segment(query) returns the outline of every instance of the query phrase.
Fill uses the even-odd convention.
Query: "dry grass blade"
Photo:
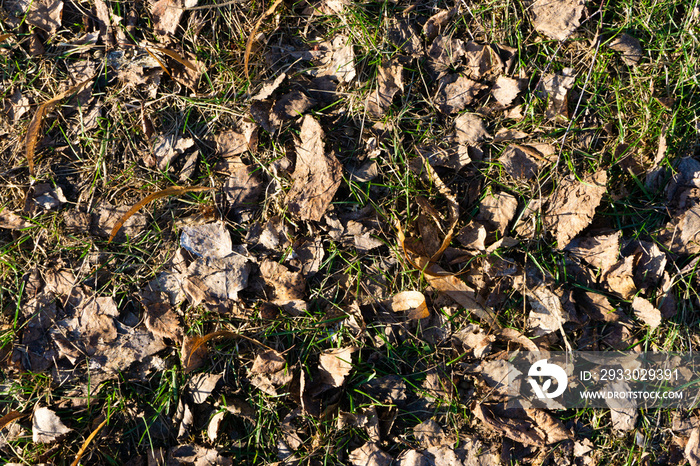
[[[78,452],[74,460],[71,464],[71,466],[77,466],[79,463],[87,448],[92,441],[100,431],[108,422],[109,418],[106,418],[90,435],[85,441]]]
[[[133,206],[127,213],[123,215],[113,228],[108,239],[109,244],[114,238],[126,221],[140,209],[144,206],[152,201],[166,196],[179,195],[191,192],[197,192],[208,191],[214,189],[213,187],[184,187],[174,186],[152,194],[143,199]]]
[[[0,430],[1,430],[10,424],[14,421],[23,416],[23,414],[17,411],[11,411],[0,419]]]
[[[435,185],[440,193],[447,199],[449,208],[449,221],[450,223],[448,231],[444,238],[440,247],[430,259],[430,262],[434,262],[438,260],[451,242],[455,234],[455,230],[459,217],[459,205],[454,196],[449,189],[440,178],[426,159],[422,157],[426,170],[430,179]]]
[[[163,54],[168,56],[184,66],[193,70],[198,71],[194,64],[193,64],[188,60],[177,53],[171,50],[165,48],[159,47],[151,47],[154,49]]]
[[[77,91],[94,78],[92,75],[91,77],[72,87],[40,105],[37,110],[28,127],[25,142],[25,149],[29,170],[30,176],[34,176],[34,156],[43,120],[46,115],[53,107],[58,102]]]
[[[7,39],[13,35],[11,34],[8,33],[4,34],[0,34],[0,42],[2,42],[6,40]]]
[[[253,30],[249,36],[246,46],[244,57],[244,69],[246,80],[250,81],[249,72],[249,60],[252,49],[253,42],[255,39],[258,30],[263,20],[273,13],[279,4],[282,3],[282,0],[276,0],[260,18],[259,18],[254,27]]]

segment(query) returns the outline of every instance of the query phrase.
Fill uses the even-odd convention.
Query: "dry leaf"
[[[636,38],[626,33],[622,33],[613,40],[608,45],[611,49],[621,53],[623,62],[628,66],[636,66],[642,57],[643,51],[640,41]]]
[[[392,310],[397,313],[403,313],[409,311],[406,316],[410,320],[417,320],[429,317],[430,313],[426,303],[425,296],[420,291],[404,291],[395,295],[392,299]]]
[[[224,222],[210,223],[183,227],[180,238],[180,246],[192,254],[196,257],[207,258],[223,258],[233,253],[233,248],[231,236],[228,231]]]
[[[60,0],[36,0],[31,3],[31,7],[26,17],[27,23],[45,31],[52,35],[56,33],[61,26],[61,20],[64,3]]]
[[[276,0],[270,6],[257,21],[253,29],[250,33],[247,40],[244,55],[244,71],[247,81],[250,81],[249,68],[249,63],[250,57],[255,39],[256,39],[258,30],[264,19],[273,14],[276,9],[282,2],[282,0]]]
[[[251,100],[265,100],[271,96],[274,92],[281,84],[287,76],[286,73],[281,73],[272,81],[264,82],[262,86],[255,96],[251,97]]]
[[[175,35],[179,23],[184,12],[184,8],[189,8],[197,6],[198,0],[159,0],[151,4],[151,13],[153,17],[154,30],[157,34],[162,36]]]
[[[182,328],[177,314],[170,305],[170,303],[157,302],[148,304],[145,308],[144,317],[144,322],[147,329],[157,336],[174,340],[179,342],[182,332]]]
[[[386,375],[369,381],[362,385],[363,390],[375,399],[383,403],[402,405],[408,398],[407,393],[407,386],[401,377],[397,375]]]
[[[286,361],[281,353],[271,349],[262,352],[257,355],[251,368],[249,374],[252,375],[264,374],[265,375],[274,373],[285,369],[286,365]]]
[[[195,466],[230,466],[234,463],[230,458],[222,456],[218,450],[203,447],[196,445],[183,445],[170,450],[170,454],[173,460],[180,464],[192,464]],[[178,436],[180,439],[182,436]]]
[[[523,444],[542,448],[548,445],[573,438],[571,434],[564,426],[561,421],[555,418],[543,410],[537,409],[505,408],[501,405],[481,403],[476,406],[474,413],[485,425],[498,433]]]
[[[634,256],[629,256],[620,260],[613,266],[611,268],[605,276],[605,280],[609,289],[619,295],[624,299],[629,299],[637,293],[637,290],[633,278],[633,268]]]
[[[11,123],[17,123],[30,109],[30,104],[29,99],[25,96],[23,96],[19,89],[16,89],[9,99],[5,107],[8,117]]]
[[[338,387],[342,386],[346,378],[352,370],[352,354],[359,348],[355,347],[347,347],[338,349],[326,350],[322,352],[319,358],[319,374],[321,383],[329,385],[332,387]]]
[[[316,105],[316,101],[299,90],[294,90],[280,97],[275,103],[269,116],[271,125],[275,130],[280,128],[282,124],[286,121],[301,115],[311,108]]]
[[[696,204],[689,209],[676,216],[671,219],[660,233],[658,237],[659,242],[664,245],[672,252],[676,254],[695,254],[700,252],[700,204]]]
[[[248,277],[251,269],[251,265],[247,257],[236,254],[232,254],[222,258],[208,257],[198,258],[188,266],[185,279],[183,281],[183,288],[193,306],[197,306],[201,303],[207,304],[211,309],[220,312],[228,312],[231,302],[238,300],[238,292],[246,288],[248,284]]]
[[[203,187],[183,187],[173,186],[149,195],[137,203],[122,216],[116,223],[112,229],[108,241],[111,242],[128,219],[138,211],[139,209],[152,201],[166,196],[179,195],[191,192],[202,192],[211,190],[215,188]]]
[[[387,38],[392,44],[405,53],[409,55],[416,56],[422,55],[423,49],[419,36],[411,21],[404,19],[398,19],[394,17],[389,18],[390,23],[387,33]]]
[[[16,420],[23,416],[23,414],[17,411],[10,411],[5,415],[0,418],[0,431],[9,425]]]
[[[566,68],[562,70],[562,74],[547,74],[542,77],[542,87],[548,98],[548,105],[545,113],[545,117],[550,120],[560,117],[568,118],[568,93],[575,81],[575,71],[571,68]],[[539,0],[549,2],[550,0]]]
[[[413,427],[413,433],[418,441],[422,449],[427,449],[431,447],[439,446],[453,443],[453,439],[448,438],[439,424],[432,419],[429,419]]]
[[[292,272],[285,266],[277,262],[268,260],[263,262],[260,266],[260,271],[261,275],[274,294],[275,298],[280,301],[284,302],[304,299],[306,283],[301,272]]]
[[[620,314],[603,294],[588,292],[590,291],[584,291],[580,298],[577,298],[577,302],[579,302],[581,307],[591,319],[598,321],[609,322],[615,322],[620,320]]]
[[[500,128],[496,133],[493,140],[494,143],[514,140],[527,138],[531,134],[516,129]]]
[[[566,40],[581,24],[580,20],[585,6],[585,0],[537,0],[531,5],[530,10],[533,17],[533,26],[538,31],[553,39],[561,41]]]
[[[14,213],[6,209],[0,210],[0,228],[4,229],[15,230],[20,230],[32,227],[33,224]]]
[[[193,398],[194,404],[203,404],[215,389],[220,380],[224,377],[220,374],[216,374],[200,373],[193,376],[190,380],[188,385],[189,387],[189,391]]]
[[[320,221],[330,204],[342,180],[342,166],[333,154],[326,155],[323,141],[324,133],[319,123],[311,115],[306,115],[302,123],[300,139],[296,144],[297,159],[295,170],[292,176],[294,181],[293,185],[287,195],[286,199],[290,212],[304,220]]]
[[[487,86],[472,80],[466,77],[452,74],[439,79],[439,89],[434,102],[439,106],[441,111],[448,114],[459,112],[472,103],[480,92],[488,87]]]
[[[510,106],[522,90],[521,80],[512,78],[510,78],[499,74],[494,86],[491,90],[492,95],[501,106],[506,107]]]
[[[514,217],[517,209],[518,202],[516,198],[510,194],[501,192],[486,196],[480,203],[479,209],[479,213],[476,218],[484,223],[487,228],[487,233],[497,232],[499,237],[503,236],[507,230],[508,226]]]
[[[468,324],[465,328],[457,332],[452,335],[452,341],[453,345],[461,347],[461,354],[469,353],[479,360],[489,354],[496,339],[494,335],[487,334],[477,324]]]
[[[430,17],[423,26],[423,31],[429,43],[435,39],[443,28],[457,12],[458,8],[453,8],[449,10],[442,10]]]
[[[335,78],[340,82],[348,83],[354,79],[356,75],[354,63],[355,57],[352,42],[348,36],[340,34],[333,38],[332,42],[324,42],[318,45],[317,61],[320,66],[316,74],[318,76],[326,76]]]
[[[657,328],[661,323],[661,312],[653,306],[648,300],[647,300],[638,296],[632,300],[632,308],[637,318],[641,320],[652,329]]]
[[[581,181],[570,178],[564,179],[551,195],[548,208],[544,216],[544,223],[557,239],[557,248],[562,249],[568,245],[571,240],[589,225],[602,198],[606,191],[607,173],[603,170],[588,176]]]
[[[46,407],[41,407],[34,411],[32,422],[33,443],[51,443],[56,441],[61,437],[72,431],[72,429],[66,427],[58,416],[50,409]]]
[[[690,463],[691,466],[700,466],[700,427],[695,427],[691,432],[687,442],[685,448],[684,452],[686,460]]]
[[[242,130],[230,130],[217,134],[215,138],[217,149],[217,154],[225,158],[232,157],[253,149],[257,146],[257,137],[258,127],[254,124],[244,124]]]
[[[191,138],[180,138],[178,134],[171,133],[167,135],[159,135],[154,142],[153,147],[153,155],[155,159],[155,166],[158,170],[167,171],[172,163],[187,150],[194,146],[194,140]]]
[[[601,270],[602,275],[607,273],[610,268],[618,262],[619,250],[619,242],[622,232],[619,231],[605,235],[601,235],[577,238],[571,241],[564,249],[576,257]]]
[[[534,336],[537,337],[556,332],[563,328],[563,324],[568,320],[568,314],[563,309],[560,297],[545,286],[539,286],[532,289],[526,289],[525,293],[532,309],[529,314],[528,321],[528,325],[533,331]]]
[[[607,398],[606,403],[611,410],[612,430],[625,432],[633,430],[639,415],[637,408],[637,402],[633,399]],[[607,387],[610,391],[617,392],[628,392],[631,390],[628,383],[619,381],[608,385]]]
[[[349,459],[351,465],[356,466],[389,466],[393,461],[392,457],[380,449],[376,443],[372,442],[367,442],[362,446],[350,452]]]
[[[475,80],[481,80],[485,78],[490,78],[501,73],[504,65],[498,53],[492,46],[480,44],[473,41],[467,41],[465,44],[466,70],[469,77]]]
[[[469,249],[477,251],[485,251],[485,241],[487,237],[487,231],[483,224],[472,220],[456,234],[456,238],[463,246]]]
[[[633,255],[636,257],[634,280],[636,285],[639,290],[645,293],[649,290],[656,288],[660,281],[662,280],[667,262],[666,254],[655,243],[644,241],[639,241],[639,244]]]
[[[403,67],[399,61],[395,59],[393,60],[384,60],[378,68],[377,79],[377,89],[370,94],[368,98],[367,109],[370,114],[376,117],[382,116],[390,106],[396,93],[403,90]]]
[[[465,52],[463,40],[453,38],[448,36],[441,36],[433,42],[428,52],[428,68],[432,73],[435,79],[442,77],[449,69],[457,66],[466,52]]]
[[[513,177],[527,181],[537,177],[541,169],[552,162],[551,154],[545,155],[535,148],[529,145],[524,145],[512,144],[507,147],[499,158],[499,161],[507,173]]]
[[[475,114],[471,113],[465,113],[458,116],[455,120],[455,127],[457,139],[460,145],[465,145],[474,146],[483,141],[485,137],[490,137],[486,129],[482,118]]]

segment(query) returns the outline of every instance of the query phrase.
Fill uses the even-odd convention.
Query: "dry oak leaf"
[[[369,95],[367,109],[370,114],[376,117],[382,116],[390,106],[396,93],[403,90],[403,66],[395,59],[393,60],[384,60],[378,68],[377,81],[377,89]]]
[[[472,103],[480,92],[488,87],[487,86],[472,80],[466,77],[457,75],[447,75],[439,80],[439,89],[435,99],[436,103],[442,112],[447,114],[459,112]]]
[[[530,10],[533,17],[533,25],[536,30],[553,39],[561,41],[566,40],[581,24],[580,20],[585,6],[585,0],[537,0],[530,6]]]
[[[594,174],[587,176],[581,181],[569,177],[561,182],[550,197],[549,206],[544,216],[544,224],[556,237],[558,249],[563,249],[578,234],[589,225],[603,196],[606,191],[607,173],[602,170]]]
[[[345,348],[327,350],[322,353],[319,358],[319,373],[321,382],[329,385],[332,387],[341,387],[352,369],[352,354],[359,348],[355,347],[347,347]]]
[[[320,125],[311,115],[306,115],[302,123],[300,138],[296,143],[296,166],[292,177],[294,181],[292,187],[288,193],[286,199],[290,211],[297,216],[304,220],[320,221],[328,208],[342,180],[342,166],[334,155],[325,153],[323,140],[324,134]]]
[[[610,42],[608,45],[611,49],[621,53],[623,62],[628,66],[636,66],[642,57],[643,50],[639,40],[629,34],[623,33]]]
[[[542,447],[565,440],[572,440],[572,435],[564,426],[562,422],[543,410],[537,409],[506,408],[502,405],[481,403],[476,406],[474,413],[486,426],[511,439],[529,446]]]
[[[601,270],[602,275],[607,273],[610,268],[618,262],[619,250],[619,241],[622,231],[618,231],[608,234],[578,238],[571,241],[564,249],[569,252],[573,256],[584,261]]]
[[[661,312],[657,309],[647,300],[638,296],[632,300],[632,309],[634,310],[635,316],[645,323],[652,329],[657,328],[661,323],[662,317]]]
[[[58,416],[50,409],[46,407],[41,407],[34,411],[32,422],[32,434],[34,443],[52,443],[73,430],[66,427]]]
[[[352,451],[349,456],[350,464],[354,466],[389,466],[393,461],[392,457],[378,447],[376,443],[372,442],[367,442],[362,446]]]

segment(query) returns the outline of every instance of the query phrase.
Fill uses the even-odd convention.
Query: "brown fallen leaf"
[[[472,354],[475,358],[480,359],[489,354],[496,339],[494,335],[487,334],[482,328],[475,324],[468,324],[465,328],[456,332],[452,336],[452,342],[454,346],[459,346],[461,350],[461,354]]]
[[[0,418],[0,431],[21,417],[25,415],[17,411],[10,411],[5,415]]]
[[[251,376],[251,384],[271,396],[278,396],[276,388],[285,385],[291,381],[293,376],[291,371],[287,364],[283,355],[275,350],[269,349],[258,354],[255,359],[252,367],[249,371],[249,376]]]
[[[326,76],[335,78],[340,82],[350,83],[356,76],[356,71],[354,63],[355,57],[351,37],[341,34],[333,38],[331,42],[324,42],[318,46],[322,51],[319,62],[321,66],[317,71],[317,76]]]
[[[568,93],[575,81],[575,71],[571,68],[564,68],[561,74],[547,74],[542,77],[541,85],[548,98],[548,104],[545,113],[545,117],[550,120],[556,119],[561,117],[565,118],[569,118],[568,109]],[[542,1],[552,1],[550,0],[539,0]]]
[[[352,355],[359,349],[356,347],[347,347],[343,348],[327,350],[322,352],[319,358],[319,370],[320,382],[331,387],[338,387],[342,386],[345,380],[352,370]]]
[[[616,431],[627,432],[633,430],[639,417],[636,400],[628,398],[623,399],[619,398],[607,398],[606,403],[611,411],[612,430]],[[628,392],[631,390],[628,383],[617,381],[606,386],[610,391],[617,392]]]
[[[108,243],[112,241],[126,221],[141,208],[152,201],[164,197],[175,195],[179,195],[191,192],[200,192],[213,190],[215,188],[207,187],[183,187],[173,186],[149,195],[137,203],[125,214],[121,218],[113,227],[108,240]]]
[[[508,128],[500,128],[496,133],[493,140],[494,143],[522,139],[527,138],[531,134],[516,129]]]
[[[561,41],[566,40],[581,24],[580,20],[585,6],[585,0],[537,0],[531,5],[530,9],[533,19],[533,25],[536,30],[553,39]]]
[[[397,313],[403,313],[409,311],[406,317],[410,320],[417,320],[428,317],[430,316],[430,312],[426,304],[425,296],[420,291],[404,291],[396,294],[392,299],[392,310]]]
[[[17,123],[30,109],[30,103],[28,98],[22,94],[18,87],[9,98],[5,106],[5,110],[11,123]]]
[[[260,271],[261,275],[274,294],[276,300],[285,302],[295,300],[304,300],[306,283],[301,272],[292,272],[285,266],[275,261],[266,260],[260,266]]]
[[[290,212],[304,220],[320,221],[328,208],[342,180],[342,166],[334,155],[325,153],[323,140],[324,134],[320,125],[311,115],[306,115],[302,123],[300,138],[296,143],[297,160],[295,170],[292,175],[294,182],[286,197]]]
[[[378,68],[377,79],[377,89],[371,93],[368,98],[367,111],[372,115],[376,117],[382,116],[391,105],[394,97],[399,91],[403,91],[403,66],[397,59],[392,60],[384,60]]]
[[[46,407],[35,408],[32,420],[32,439],[34,443],[51,443],[56,441],[73,430],[65,426],[60,418],[50,409]]]
[[[182,327],[177,314],[172,308],[169,302],[157,302],[147,305],[145,308],[144,322],[147,329],[157,336],[171,339],[175,341],[180,341],[182,337]]]
[[[215,140],[217,148],[217,154],[225,158],[229,158],[254,149],[257,145],[257,137],[258,127],[253,123],[244,123],[241,129],[233,129],[220,133],[215,136]]]
[[[206,402],[207,398],[212,394],[223,377],[223,374],[198,373],[191,378],[188,383],[188,389],[192,397],[192,399],[195,404],[201,404]]]
[[[442,10],[430,17],[423,26],[423,31],[429,43],[435,39],[441,31],[458,11],[457,7],[449,10]]]
[[[455,113],[462,110],[473,102],[479,93],[487,88],[487,86],[460,75],[452,74],[441,78],[438,83],[439,87],[435,102],[443,113]]]
[[[487,233],[491,234],[496,232],[500,238],[505,234],[511,221],[514,217],[517,209],[518,202],[515,197],[507,193],[502,192],[488,195],[480,203],[479,212],[475,219],[482,222],[486,227]]]
[[[667,261],[666,253],[660,249],[656,243],[645,241],[639,241],[636,249],[633,254],[636,260],[634,279],[637,288],[644,293],[658,286],[664,275]]]
[[[686,460],[690,463],[691,466],[700,466],[700,427],[695,427],[691,432],[685,447],[684,452]]]
[[[387,39],[396,47],[405,53],[412,56],[420,56],[423,52],[423,47],[417,31],[410,20],[404,19],[398,19],[392,16],[389,20],[389,27],[387,33]]]
[[[557,239],[557,248],[562,249],[568,245],[571,240],[589,225],[602,198],[606,191],[607,175],[605,170],[584,177],[581,182],[570,177],[563,180],[551,195],[548,208],[544,216],[544,223]]]
[[[153,17],[154,31],[161,36],[167,36],[175,34],[180,21],[184,13],[185,8],[189,8],[194,7],[198,4],[198,0],[159,0],[151,4],[151,13]]]
[[[275,103],[269,116],[270,123],[275,130],[279,129],[284,122],[302,115],[308,110],[315,106],[317,102],[299,90],[294,90],[279,98]]]
[[[632,308],[635,314],[635,316],[646,324],[652,329],[657,328],[661,323],[662,319],[660,311],[653,306],[649,301],[636,295],[632,302]]]
[[[522,90],[522,85],[521,80],[507,77],[499,74],[494,86],[491,90],[492,95],[501,106],[506,107],[510,106],[518,96]]]
[[[32,227],[34,225],[32,223],[24,219],[18,215],[5,208],[0,211],[0,228],[4,229],[15,230],[21,230]]]
[[[608,322],[615,322],[620,320],[621,315],[603,294],[596,293],[585,291],[577,298],[577,302],[583,310],[592,320]]]
[[[268,81],[264,82],[259,91],[255,95],[251,97],[251,100],[264,100],[268,99],[287,77],[286,73],[281,73],[272,81]]]
[[[53,107],[53,106],[66,97],[79,91],[85,85],[92,81],[92,76],[86,80],[57,95],[53,98],[39,105],[33,117],[28,126],[25,141],[25,152],[28,163],[30,176],[34,176],[34,157],[38,142],[39,135],[44,118]]]
[[[609,289],[625,299],[629,299],[637,293],[637,290],[633,278],[634,260],[634,256],[628,256],[622,259],[621,259],[614,265],[610,269],[604,277],[606,283]]]
[[[348,458],[352,466],[389,466],[393,461],[392,457],[380,449],[376,443],[372,442],[368,442],[350,453]]]
[[[619,252],[619,240],[621,236],[621,231],[617,231],[609,234],[577,238],[571,241],[564,249],[570,253],[575,257],[582,260],[599,269],[603,275],[608,272],[612,266],[618,262]]]
[[[233,246],[231,236],[224,222],[215,222],[196,225],[187,225],[183,227],[180,237],[180,246],[196,257],[221,259],[233,253]]]
[[[427,66],[433,75],[435,79],[443,77],[450,69],[457,66],[466,52],[464,42],[460,39],[456,39],[449,36],[440,36],[433,42],[428,51],[428,59]]]
[[[466,41],[465,46],[466,70],[469,77],[475,80],[480,80],[500,75],[503,70],[504,65],[498,53],[492,46],[482,44],[472,41]]]
[[[181,138],[178,134],[172,133],[167,135],[158,135],[153,144],[153,155],[155,164],[147,164],[147,166],[154,167],[162,171],[167,171],[172,163],[187,150],[194,146],[194,140],[191,138]]]
[[[608,45],[611,49],[621,53],[621,57],[626,66],[636,66],[642,57],[643,51],[640,41],[636,38],[626,33],[622,33],[609,43]]]
[[[462,145],[474,146],[483,141],[485,137],[490,137],[487,131],[482,118],[476,114],[470,113],[462,113],[455,120],[455,130],[458,142]]]
[[[504,151],[498,159],[506,172],[514,178],[527,181],[537,177],[541,169],[553,162],[552,154],[544,154],[534,147],[528,145],[510,144]]]
[[[56,33],[61,26],[61,20],[64,3],[60,0],[36,0],[31,2],[31,6],[26,18],[27,23],[45,31],[52,35]]]
[[[272,14],[273,14],[276,9],[282,2],[282,0],[275,0],[272,5],[268,8],[258,20],[255,25],[247,40],[244,55],[244,70],[247,81],[250,81],[249,68],[249,63],[250,57],[257,33],[260,26],[265,19]]]
[[[564,426],[562,422],[543,410],[537,409],[507,408],[499,404],[479,403],[474,409],[474,413],[486,426],[500,434],[523,444],[541,448],[565,440],[572,440],[572,435]]]
[[[532,309],[529,314],[528,321],[529,327],[533,329],[533,334],[537,337],[559,331],[561,331],[566,344],[568,344],[562,325],[568,321],[568,314],[562,306],[561,297],[545,286],[542,285],[531,289],[524,290]]]
[[[413,427],[413,432],[414,436],[418,441],[422,449],[454,443],[454,440],[449,438],[439,424],[432,419],[427,420],[422,422]]]
[[[676,254],[695,254],[700,252],[700,204],[696,204],[678,215],[674,216],[666,225],[660,233],[657,240],[672,252]]]

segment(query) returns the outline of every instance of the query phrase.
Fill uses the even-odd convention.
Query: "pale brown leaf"
[[[646,324],[652,329],[657,328],[661,323],[662,318],[660,311],[653,306],[649,301],[636,295],[632,302],[632,308],[635,314],[635,316]]]
[[[479,207],[479,213],[476,218],[484,223],[487,228],[487,233],[497,232],[499,237],[504,235],[517,210],[518,201],[515,197],[507,193],[502,192],[489,195],[482,200]]]
[[[297,159],[295,170],[292,176],[294,181],[293,185],[287,195],[286,199],[290,212],[304,220],[320,221],[330,204],[342,180],[342,167],[334,154],[325,154],[323,139],[324,134],[320,125],[311,115],[306,115],[302,123],[300,139],[296,144]]]
[[[479,93],[487,88],[487,86],[472,80],[466,77],[454,74],[456,75],[447,75],[439,80],[439,89],[435,101],[442,112],[447,114],[454,113],[463,110],[466,106],[471,104]]]
[[[34,411],[32,422],[33,443],[51,443],[57,441],[58,439],[72,431],[72,429],[66,427],[58,416],[50,409],[46,407],[41,407]]]
[[[203,404],[211,394],[212,394],[219,382],[224,377],[220,374],[199,373],[193,376],[190,380],[188,386],[193,399],[194,404]]]
[[[609,289],[625,299],[630,299],[637,291],[633,278],[633,270],[634,256],[629,256],[620,260],[614,265],[613,265],[605,276],[605,280]]]
[[[562,422],[543,410],[535,409],[505,408],[501,405],[481,403],[475,407],[474,413],[486,426],[500,434],[523,444],[538,447],[543,447],[564,440],[568,440],[572,438],[571,434],[564,426]]]
[[[319,373],[322,383],[328,384],[332,387],[338,387],[342,386],[346,378],[350,373],[352,369],[352,354],[358,349],[355,347],[348,347],[338,349],[326,350],[322,352],[319,358]]]
[[[478,115],[471,113],[465,113],[459,115],[455,120],[455,127],[457,139],[460,144],[474,146],[483,141],[485,137],[491,137],[486,130],[483,119]]]
[[[544,216],[544,223],[557,239],[557,248],[562,249],[579,233],[589,225],[602,198],[606,191],[607,175],[606,171],[602,170],[594,174],[584,177],[581,182],[570,177],[563,180],[551,195],[548,208]]]
[[[497,51],[490,45],[481,44],[474,41],[467,41],[465,44],[466,72],[471,79],[480,80],[487,78],[491,79],[495,76],[500,74],[503,70],[504,64]]]
[[[163,36],[173,35],[177,32],[177,28],[184,12],[185,8],[195,7],[199,0],[159,0],[151,4],[151,13],[153,17],[154,27],[156,34]]]
[[[621,235],[620,231],[609,234],[577,238],[570,242],[564,249],[569,252],[574,256],[584,261],[601,270],[604,275],[613,265],[617,263],[619,254],[619,240]]]
[[[376,117],[382,116],[391,105],[394,97],[399,91],[403,91],[403,67],[399,61],[395,59],[393,60],[384,60],[378,68],[377,79],[377,89],[369,95],[367,108],[369,113]]]
[[[541,152],[535,147],[528,145],[510,144],[504,151],[499,158],[499,162],[503,165],[504,170],[512,177],[527,181],[537,177],[541,169],[554,161],[546,146],[540,146],[546,151],[546,155]]]
[[[33,225],[32,223],[24,219],[18,215],[6,209],[0,210],[0,228],[4,229],[15,230],[20,230],[32,227]]]
[[[150,304],[145,307],[144,323],[147,329],[157,336],[171,339],[177,341],[181,340],[182,328],[177,314],[172,308],[169,302],[159,302]]]
[[[687,442],[685,448],[684,452],[686,460],[690,463],[691,466],[700,466],[700,427],[695,427],[691,432]]]
[[[428,42],[433,41],[441,31],[458,11],[457,7],[449,10],[442,10],[430,17],[423,26],[423,30]]]
[[[640,41],[636,38],[626,33],[622,33],[612,41],[608,45],[611,49],[621,53],[621,57],[626,66],[636,66],[642,57],[643,51]]]
[[[510,78],[502,75],[499,75],[491,92],[498,103],[504,107],[509,107],[518,96],[522,90],[522,85],[519,79]]]
[[[349,459],[351,466],[389,466],[393,461],[392,457],[380,449],[376,443],[368,442],[362,446],[350,452]]]
[[[533,26],[538,31],[553,39],[561,41],[566,40],[581,24],[580,20],[585,6],[585,0],[537,0],[531,5],[530,9],[533,19]]]
[[[425,296],[420,291],[404,291],[396,294],[392,299],[392,310],[397,313],[404,313],[408,310],[407,317],[410,320],[417,320],[429,317],[430,313],[426,303]]]
[[[61,20],[64,3],[60,0],[36,0],[32,2],[31,7],[26,17],[26,22],[53,35],[61,26]]]
[[[561,74],[547,74],[542,77],[542,87],[548,98],[548,105],[545,113],[545,117],[550,120],[563,117],[568,119],[568,93],[575,81],[575,71],[571,68],[564,68]]]

